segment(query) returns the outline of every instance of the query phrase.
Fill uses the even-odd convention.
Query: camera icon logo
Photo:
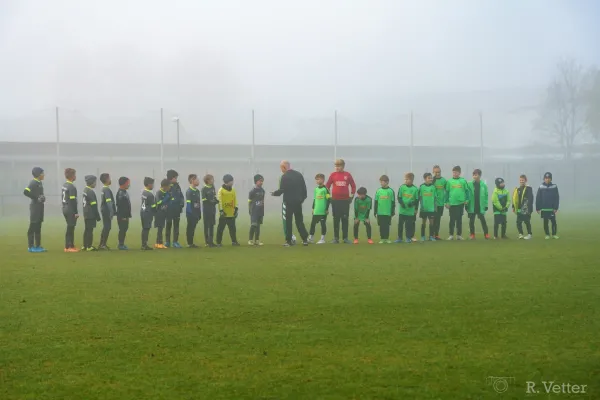
[[[487,385],[492,386],[495,392],[499,393],[503,393],[507,391],[509,387],[509,383],[515,383],[515,377],[505,377],[487,376],[486,381]]]

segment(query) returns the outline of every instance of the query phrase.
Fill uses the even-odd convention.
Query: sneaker
[[[418,240],[417,239],[413,237],[412,239],[411,237],[411,241],[413,242],[417,242]]]
[[[333,244],[338,244],[340,243],[339,239],[334,238],[330,243]]]
[[[164,247],[169,248],[171,247],[171,243],[168,241],[164,243]]]
[[[532,235],[530,234],[527,235],[522,238],[525,240],[530,240],[532,239]]]
[[[176,248],[182,248],[182,247],[179,242],[173,242],[173,247]]]
[[[392,243],[398,243],[396,244],[402,243],[405,241],[401,238],[399,237]]]
[[[470,240],[475,240],[475,234],[470,234],[469,237]]]
[[[37,249],[33,247],[29,247],[28,250],[28,252],[33,253],[38,251],[35,250]]]
[[[292,247],[292,244],[288,242],[285,242],[283,245],[283,247]]]
[[[189,247],[187,248],[200,248],[195,244],[191,244],[187,246]]]
[[[546,235],[545,238],[547,240],[551,238],[549,235]]]
[[[259,240],[256,240],[254,244],[254,245],[258,246],[262,246],[265,244]]]
[[[434,236],[434,237],[436,241],[439,240],[441,241],[443,239],[438,235]]]
[[[128,250],[128,247],[124,245],[119,245],[118,247],[118,251],[119,250],[123,251]]]
[[[95,247],[93,246],[91,247],[90,247],[86,249],[85,250],[85,251],[90,252],[94,252],[99,250]]]
[[[316,243],[319,244],[326,244],[326,243],[325,239],[321,239]]]
[[[489,240],[490,239],[490,235],[489,234],[485,234],[485,236],[484,236],[486,240]]]
[[[429,241],[437,241],[437,240],[434,236],[430,236],[429,239]]]
[[[232,246],[236,247],[241,245],[240,244],[240,243],[236,241],[237,242],[232,242]]]
[[[214,246],[214,247],[219,248],[223,247],[222,246],[222,245],[223,244],[219,243],[215,245]]]
[[[368,239],[367,242],[369,244],[374,244],[374,241],[372,239]]]
[[[452,235],[450,235],[446,240],[452,241],[453,239],[454,241],[454,236]]]
[[[559,239],[559,236],[555,235],[553,235],[552,238],[555,239]]]
[[[37,252],[48,252],[46,251],[48,250],[43,247],[37,247]]]
[[[352,244],[352,240],[351,242],[350,240],[346,238],[347,239],[343,239],[343,243],[346,244]]]
[[[387,243],[385,239],[381,239],[378,243],[379,244],[386,244]]]
[[[248,245],[252,246],[256,245],[255,244],[254,240],[249,240],[248,243]]]
[[[465,239],[460,235],[457,235],[456,240],[457,240],[461,241]]]
[[[519,234],[518,237],[518,239],[524,239],[524,235],[523,234]]]
[[[412,239],[408,238],[407,237],[406,242],[407,244],[411,244],[412,243]]]
[[[303,246],[308,246],[309,244],[307,240],[305,240],[302,242]]]
[[[141,249],[143,251],[148,251],[153,250],[153,248],[149,246],[145,245],[147,246],[142,246]]]
[[[359,240],[358,239],[354,239],[353,244],[359,244]]]
[[[154,244],[154,248],[159,249],[167,248],[165,246],[159,243],[155,243],[157,244]]]
[[[386,239],[386,244],[392,244],[392,241],[390,239]]]
[[[76,253],[80,251],[77,248],[73,247],[69,248],[65,248],[65,250],[63,251],[71,253]]]
[[[311,234],[308,238],[308,242],[310,243],[314,243],[314,238]]]

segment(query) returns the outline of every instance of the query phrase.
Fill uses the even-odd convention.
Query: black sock
[[[359,224],[354,224],[353,230],[354,238],[354,239],[358,239],[359,228]]]
[[[256,241],[259,241],[260,237],[260,224],[257,224],[256,227],[255,231],[255,235],[254,236]]]
[[[372,228],[370,223],[366,223],[365,225],[366,229],[367,237],[369,240],[372,238]]]

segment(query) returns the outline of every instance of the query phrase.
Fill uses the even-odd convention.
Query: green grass
[[[25,253],[24,226],[9,219],[0,220],[2,258],[0,269],[0,399],[472,399],[600,399],[600,290],[598,248],[600,216],[559,215],[560,240],[543,240],[540,220],[534,218],[535,240],[486,241],[388,245],[281,247],[280,221],[270,219],[264,228],[267,246],[213,249],[64,254],[62,250],[63,227],[58,223],[47,223],[44,230],[47,254]],[[545,394],[542,381],[587,385],[586,395]],[[486,381],[487,376],[515,377],[507,392],[498,395]],[[139,230],[133,225],[128,239],[131,248],[139,248]],[[542,394],[526,395],[526,381],[535,381]],[[509,216],[510,232],[514,238],[514,217]],[[76,240],[80,245],[82,228],[78,227]],[[246,238],[246,227],[240,226],[242,240]]]

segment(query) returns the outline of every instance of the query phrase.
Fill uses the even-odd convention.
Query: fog
[[[246,182],[256,170],[276,180],[278,159],[287,158],[306,173],[310,186],[315,172],[328,173],[334,156],[346,157],[349,169],[374,191],[379,174],[389,173],[396,187],[405,171],[414,170],[420,183],[422,173],[438,162],[448,173],[452,165],[461,163],[468,177],[473,168],[482,167],[488,180],[503,175],[512,186],[521,172],[531,174],[536,185],[544,171],[551,168],[569,178],[571,192],[577,185],[572,178],[579,165],[556,166],[563,153],[532,125],[558,60],[569,57],[584,65],[600,65],[600,51],[598,46],[600,5],[595,1],[410,1],[388,0],[356,1],[341,0],[292,2],[271,0],[243,1],[106,1],[102,2],[7,0],[0,2],[0,158],[4,195],[19,195],[33,165],[39,164],[47,170],[49,191],[56,190],[66,166],[78,167],[81,175],[103,171],[140,178],[146,175],[161,177],[167,167],[177,167],[183,176],[190,172],[238,173]],[[574,151],[581,163],[587,162],[584,139]],[[94,150],[73,143],[119,144]],[[118,154],[125,142],[137,144],[128,155]],[[61,146],[47,148],[35,143],[56,143],[58,136]],[[367,146],[380,146],[391,152],[379,157],[381,150]],[[161,134],[167,147],[160,159]],[[322,147],[299,151],[294,145]],[[229,165],[219,162],[219,157],[231,159]],[[469,146],[472,150],[450,150]]]

